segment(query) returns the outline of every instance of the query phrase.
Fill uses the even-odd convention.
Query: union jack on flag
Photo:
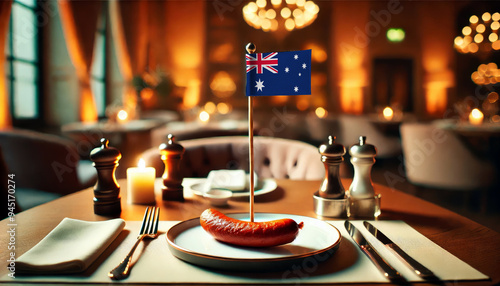
[[[262,53],[254,54],[246,54],[247,73],[255,68],[258,75],[263,73],[263,69],[267,69],[269,71],[273,73],[278,73],[278,70],[273,66],[278,66],[278,59],[274,57],[278,54],[277,52],[273,52],[264,57]]]
[[[246,72],[247,76],[246,91],[246,96],[275,95],[302,95],[311,94],[311,50],[305,50],[301,51],[278,52],[266,53],[246,54]]]

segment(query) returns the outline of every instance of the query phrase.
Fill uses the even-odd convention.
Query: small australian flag
[[[291,95],[311,95],[311,50],[303,50],[301,51],[275,52],[267,53],[246,54],[246,72],[247,76],[246,83],[246,96]]]

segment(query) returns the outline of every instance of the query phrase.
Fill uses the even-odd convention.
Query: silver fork
[[[124,279],[128,277],[130,273],[132,256],[135,250],[141,241],[145,238],[149,238],[153,239],[158,236],[158,229],[160,208],[154,207],[150,208],[148,206],[145,212],[140,231],[136,242],[130,251],[121,263],[115,268],[108,273],[108,275],[111,279],[118,280]]]

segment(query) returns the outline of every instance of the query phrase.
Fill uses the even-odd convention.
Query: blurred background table
[[[116,171],[116,178],[124,178],[128,167],[137,166],[138,157],[141,152],[152,146],[151,137],[151,132],[156,128],[165,124],[164,121],[157,119],[144,119],[142,120],[132,120],[121,123],[113,122],[105,122],[89,123],[77,122],[64,125],[61,130],[63,135],[73,140],[80,147],[79,152],[82,157],[89,156],[91,150],[96,147],[100,146],[100,139],[104,137],[109,140],[109,145],[119,149],[122,154],[122,158]]]

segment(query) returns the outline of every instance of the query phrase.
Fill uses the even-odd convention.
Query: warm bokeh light
[[[500,13],[497,12],[492,15],[492,20],[495,21],[500,21]]]
[[[472,30],[469,26],[465,26],[462,30],[462,34],[468,36],[466,35],[470,35],[472,31]]]
[[[117,114],[117,121],[119,122],[123,122],[127,121],[128,117],[128,112],[122,109],[123,110],[120,110]]]
[[[482,124],[484,117],[483,113],[478,109],[476,108],[474,108],[471,112],[469,116],[469,122],[474,125],[477,125]]]
[[[498,40],[498,35],[494,33],[491,33],[488,38],[491,43],[492,41],[492,43]]]
[[[476,71],[472,73],[471,78],[475,84],[479,85],[483,85],[496,84],[500,82],[500,71],[498,68],[496,63],[492,62],[488,64],[481,64]]]
[[[499,123],[500,121],[500,115],[493,115],[491,118],[491,122],[495,123]]]
[[[207,102],[204,106],[205,112],[206,110],[209,114],[213,114],[216,110],[216,106],[214,102],[208,101],[210,102]]]
[[[477,24],[476,31],[476,32],[481,33],[485,32],[485,25],[483,24],[479,24],[478,26]]]
[[[487,12],[485,12],[482,16],[483,21],[487,22],[491,20],[491,14]]]
[[[470,53],[487,52],[500,49],[500,44],[497,32],[500,27],[500,13],[497,12],[492,14],[488,12],[484,12],[479,19],[479,17],[474,15],[469,18],[469,25],[463,27],[461,31],[462,35],[455,37],[454,44],[455,49],[461,53]]]
[[[220,98],[226,98],[232,96],[236,90],[236,85],[234,81],[231,77],[229,73],[225,71],[219,71],[214,75],[212,80],[210,83],[210,88],[214,94],[215,95]]]
[[[482,42],[484,38],[482,34],[476,34],[474,38],[474,42],[478,43],[478,44]]]
[[[389,121],[393,119],[394,115],[393,109],[389,107],[385,107],[383,110],[382,114],[383,114],[384,119],[388,120]]]
[[[200,121],[204,122],[208,122],[208,121],[210,117],[209,113],[205,111],[201,111],[203,112],[200,112],[199,117]]]
[[[308,99],[304,98],[301,98],[297,100],[296,106],[298,110],[303,111],[307,110],[309,107],[309,103]]]
[[[312,50],[311,59],[314,62],[325,62],[327,59],[328,58],[327,53],[325,47],[319,44],[313,43],[309,43],[305,45],[304,49],[308,50],[308,49]]]
[[[230,105],[227,104],[223,102],[221,102],[217,104],[217,111],[221,114],[227,114],[229,113],[231,109]]]
[[[488,94],[487,99],[489,103],[494,103],[498,101],[499,99],[499,94],[496,92],[492,92]]]
[[[316,107],[315,113],[318,118],[323,118],[327,116],[327,111],[322,107],[318,107],[317,109]]]

